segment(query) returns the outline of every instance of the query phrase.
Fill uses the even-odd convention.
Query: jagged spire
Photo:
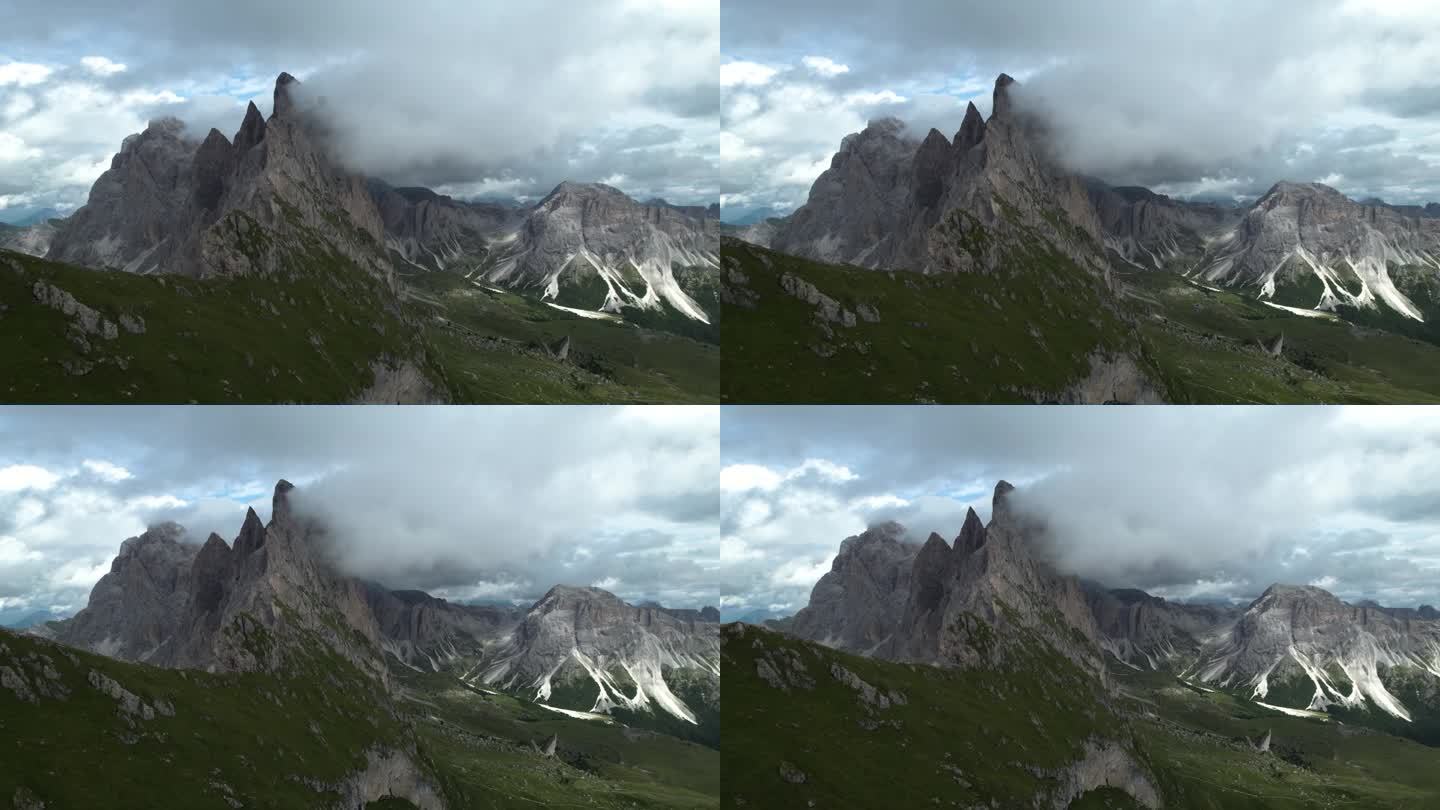
[[[1011,110],[1011,101],[1009,88],[1017,82],[1007,74],[1001,73],[997,78],[993,92],[992,120],[1009,114]]]
[[[954,543],[954,551],[958,554],[967,554],[979,549],[985,543],[985,527],[973,508],[969,508],[961,530]]]
[[[969,102],[962,124],[954,139],[954,147],[958,150],[967,150],[979,143],[983,140],[985,132],[985,123],[983,118],[973,102]]]
[[[234,138],[234,147],[237,153],[242,154],[264,139],[266,132],[266,121],[252,100],[248,105],[245,117],[241,127]]]
[[[1004,516],[1010,517],[1009,496],[1014,490],[1014,486],[1003,479],[996,484],[992,500],[992,522]]]
[[[265,536],[265,528],[253,508],[249,508],[246,515],[241,531],[234,544],[234,549],[237,554],[246,555],[252,553],[264,544]]]
[[[287,494],[295,488],[289,481],[282,479],[276,484],[272,498],[272,522],[290,517],[290,504]]]
[[[276,80],[274,95],[273,115],[277,117],[288,114],[294,110],[294,101],[291,86],[300,82],[287,72],[282,72]]]

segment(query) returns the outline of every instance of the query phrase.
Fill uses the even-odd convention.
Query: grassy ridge
[[[316,254],[307,270],[283,281],[253,277],[202,280],[178,277],[153,277],[94,271],[0,250],[0,342],[25,350],[0,353],[0,398],[12,402],[153,403],[218,402],[347,402],[373,381],[372,361],[426,355],[419,331],[407,323],[380,283],[332,254]],[[36,285],[53,285],[117,325],[114,339],[75,331],[72,318],[36,300]],[[143,333],[135,333],[120,326],[122,317],[143,323]]]
[[[427,334],[447,375],[455,402],[580,403],[626,402],[714,403],[718,400],[720,353],[718,346],[621,322],[580,317],[521,294],[498,290],[451,274],[436,273],[411,278],[411,306],[425,318]],[[570,359],[563,363],[550,356],[549,349],[567,337],[571,340]]]
[[[731,625],[723,636],[725,763],[723,788],[726,806],[769,808],[816,806],[831,808],[951,806],[1031,806],[1032,797],[1058,787],[1051,770],[1065,768],[1082,756],[1086,738],[1126,741],[1129,736],[1122,719],[1110,709],[1095,680],[1033,638],[1005,672],[952,669],[894,663],[851,655],[755,627]],[[906,704],[868,710],[856,691],[833,676],[835,666],[843,667],[880,691],[903,694]],[[776,687],[762,673],[777,671],[790,683],[787,691]]]
[[[1174,401],[1201,403],[1428,403],[1440,401],[1440,347],[1411,337],[1355,326],[1340,320],[1299,316],[1261,303],[1246,293],[1206,289],[1176,276],[1159,273],[1137,273],[1121,276],[1137,303],[1151,313],[1141,329]],[[1258,347],[1261,342],[1269,343],[1284,334],[1283,356],[1273,358]]]
[[[1331,807],[1416,808],[1433,807],[1440,798],[1440,751],[1403,739],[1341,723],[1286,716],[1224,691],[1206,691],[1186,685],[1167,673],[1140,672],[1116,665],[1110,675],[1130,697],[1135,730],[1143,744],[1169,806],[1214,810],[1237,808],[1299,808]],[[1250,745],[1269,732],[1272,736],[1270,753],[1260,754]]]
[[[722,324],[722,398],[724,402],[789,403],[1028,402],[1064,391],[1090,373],[1090,354],[1128,351],[1136,348],[1129,328],[1109,304],[1101,281],[1037,238],[1005,245],[1003,272],[927,274],[885,272],[814,262],[727,238],[722,242],[722,265],[729,296]],[[804,280],[856,316],[853,327],[823,320],[816,315],[816,307],[785,291],[781,282],[787,275]],[[940,225],[957,230],[952,242],[979,256],[992,247],[977,222]],[[857,316],[862,305],[878,311],[878,322]]]
[[[125,663],[0,630],[0,670],[23,675],[36,701],[23,700],[13,688],[0,688],[0,801],[25,791],[55,807],[148,807],[162,795],[171,806],[228,808],[227,796],[252,807],[308,809],[338,800],[340,796],[307,786],[300,778],[336,783],[365,765],[365,751],[373,747],[403,750],[414,743],[410,732],[378,684],[335,655],[317,651],[296,659],[294,671],[283,676],[255,673],[222,675]],[[119,702],[93,685],[92,672],[114,680],[150,707],[152,717],[124,712]]]
[[[716,750],[649,731],[588,720],[574,719],[512,696],[475,689],[446,674],[396,670],[396,675],[416,714],[423,755],[433,763],[452,806],[468,808],[507,808],[537,803],[553,807],[646,808],[713,808],[719,806],[720,754]],[[559,740],[555,759],[537,755],[530,744],[542,747],[553,734]]]

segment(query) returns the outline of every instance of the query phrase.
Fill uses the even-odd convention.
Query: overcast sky
[[[1125,408],[833,407],[725,407],[722,419],[720,588],[725,619],[762,609],[788,614],[805,605],[814,582],[828,570],[842,540],[885,518],[901,521],[918,543],[934,530],[951,542],[971,505],[987,522],[994,483],[1002,478],[1017,486],[1016,504],[1048,522],[1050,552],[1062,569],[1116,587],[1138,587],[1167,598],[1248,601],[1274,582],[1319,585],[1350,601],[1369,597],[1390,606],[1440,605],[1440,410],[1396,407],[1129,407]]]
[[[359,169],[399,184],[420,183],[454,195],[541,196],[563,179],[608,182],[637,197],[663,196],[675,203],[710,204],[717,197],[719,0],[534,0],[525,3],[449,0],[332,0],[224,2],[217,0],[57,0],[6,5],[0,30],[0,218],[48,205],[66,208],[81,204],[125,136],[141,130],[150,118],[173,114],[190,123],[201,139],[212,126],[233,137],[251,99],[268,115],[275,76],[287,70],[332,102],[349,162]]]
[[[862,129],[869,118],[897,115],[922,136],[932,126],[953,137],[970,99],[988,116],[993,79],[1003,71],[1023,82],[1019,98],[1055,123],[1063,156],[1073,169],[1119,184],[1138,183],[1175,195],[1258,196],[1278,180],[1323,181],[1358,199],[1376,194],[1390,202],[1440,201],[1440,6],[1426,0],[1298,0],[1258,3],[1242,0],[1123,2],[909,0],[902,4],[873,0],[723,0],[721,58],[723,203],[727,219],[757,210],[785,213],[800,204],[846,134]]]
[[[598,585],[632,601],[653,599],[669,606],[696,608],[717,603],[719,409],[715,407],[441,407],[429,408],[212,407],[114,408],[0,408],[0,622],[52,607],[68,613],[84,605],[91,587],[108,569],[122,542],[156,521],[175,519],[200,543],[213,531],[233,543],[249,505],[268,521],[274,483],[283,477],[296,485],[295,506],[329,522],[348,571],[395,588],[420,588],[444,597],[533,600],[555,584]]]

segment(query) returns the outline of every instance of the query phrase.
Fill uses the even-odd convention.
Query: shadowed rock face
[[[1086,188],[1102,229],[1105,245],[1132,266],[1150,270],[1187,269],[1203,251],[1205,236],[1237,223],[1245,212],[1239,207],[1181,201],[1137,187],[1110,187],[1098,181],[1086,181]]]
[[[471,268],[471,261],[479,261],[487,255],[490,242],[514,231],[524,216],[523,210],[494,204],[461,202],[422,188],[394,188],[373,179],[368,188],[379,210],[384,228],[386,246],[408,265],[407,270],[463,270]]]
[[[1172,602],[1132,589],[1107,590],[1097,585],[1087,584],[1086,595],[1101,635],[1101,647],[1121,662],[1136,668],[1154,670],[1181,665],[1196,655],[1207,638],[1223,631],[1237,619],[1242,611],[1238,608],[1218,605],[1196,605]]]

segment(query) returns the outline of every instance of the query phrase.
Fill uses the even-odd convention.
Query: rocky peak
[[[272,523],[290,518],[291,511],[289,498],[289,494],[295,486],[286,480],[282,479],[276,483],[272,499]]]
[[[998,520],[1003,516],[1007,518],[1011,516],[1010,505],[1010,494],[1014,491],[1015,487],[1006,481],[1000,480],[995,487],[992,499],[992,522]]]
[[[277,117],[289,115],[295,108],[293,87],[301,83],[288,72],[282,72],[277,78],[274,89],[273,116]]]
[[[958,555],[971,553],[982,547],[985,541],[985,527],[973,508],[969,508],[961,530],[954,543],[954,553]]]
[[[949,140],[936,129],[932,128],[916,153],[912,166],[913,176],[912,183],[914,203],[922,208],[932,208],[939,202],[944,192],[945,182],[952,169],[952,146]]]
[[[127,539],[121,545],[120,550],[112,566],[120,564],[123,559],[141,554],[148,547],[156,545],[179,545],[186,535],[186,529],[174,522],[167,521],[151,526],[141,535]]]
[[[862,548],[879,544],[888,545],[900,545],[907,531],[904,526],[894,521],[887,521],[866,529],[862,534],[850,537],[842,542],[837,559],[848,554],[860,551]]]
[[[717,607],[712,606],[704,606],[700,612],[700,616],[703,621],[719,623],[720,619],[720,614]]]
[[[237,554],[247,556],[264,545],[265,537],[265,528],[254,509],[248,508],[240,533],[235,542],[234,549]]]
[[[969,102],[960,128],[956,133],[953,143],[954,148],[958,150],[967,150],[978,144],[984,139],[985,129],[985,121],[975,106],[973,102]]]
[[[1015,80],[1007,74],[1001,73],[997,78],[994,86],[993,95],[992,120],[1007,116],[1012,111],[1011,86],[1016,84]]]
[[[242,154],[261,142],[265,138],[266,128],[265,119],[252,100],[248,105],[243,122],[234,139],[234,147],[237,154]]]

